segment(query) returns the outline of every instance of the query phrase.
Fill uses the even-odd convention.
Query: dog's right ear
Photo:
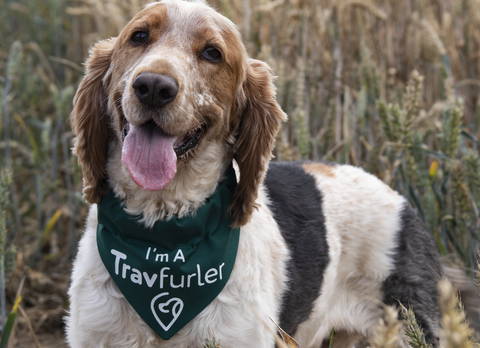
[[[274,145],[281,123],[287,119],[276,98],[276,89],[273,82],[274,78],[270,67],[264,62],[253,59],[247,59],[246,76],[241,92],[237,97],[237,105],[240,105],[240,110],[238,130],[238,136],[236,140],[234,156],[240,171],[240,180],[236,188],[231,206],[231,212],[233,219],[233,226],[239,227],[247,223],[253,212],[259,187],[266,173]]]
[[[92,204],[100,201],[106,176],[106,167],[108,148],[108,144],[111,134],[109,117],[107,113],[107,94],[104,84],[106,80],[106,75],[110,65],[113,47],[115,39],[109,39],[97,43],[91,48],[89,56],[86,62],[86,73],[79,85],[73,101],[73,109],[70,117],[72,129],[75,136],[73,151],[77,156],[82,169],[83,179],[83,191],[85,199]]]

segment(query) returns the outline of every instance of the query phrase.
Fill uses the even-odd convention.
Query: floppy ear
[[[237,130],[238,134],[234,150],[234,157],[240,169],[240,181],[237,186],[231,208],[234,226],[240,226],[247,223],[255,207],[255,202],[259,185],[263,179],[271,156],[276,136],[280,128],[281,122],[286,120],[286,115],[282,110],[276,99],[276,92],[273,82],[273,78],[270,67],[263,62],[257,60],[249,59],[246,71],[246,77],[237,104],[243,107]]]
[[[91,203],[97,203],[100,199],[106,176],[106,166],[108,146],[108,142],[111,134],[109,120],[107,113],[107,96],[104,84],[104,79],[110,64],[114,39],[101,41],[94,45],[86,62],[86,73],[79,85],[73,101],[73,109],[70,117],[72,129],[75,136],[73,151],[77,156],[82,169],[83,179],[83,191],[85,199]]]

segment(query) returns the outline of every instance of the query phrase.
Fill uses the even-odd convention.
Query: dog
[[[386,305],[411,307],[430,344],[437,347],[439,339],[439,312],[436,289],[442,273],[434,241],[405,199],[375,177],[354,166],[311,162],[270,162],[276,136],[286,116],[276,100],[272,72],[265,62],[249,58],[238,31],[232,22],[204,3],[179,0],[164,0],[146,6],[124,28],[117,37],[95,43],[86,64],[86,73],[76,93],[71,118],[75,138],[74,149],[82,168],[84,197],[91,205],[85,229],[74,264],[69,292],[70,308],[66,321],[67,339],[71,347],[203,347],[206,342],[216,342],[222,347],[275,347],[277,326],[295,338],[301,347],[320,347],[331,331],[342,332],[348,337],[372,337]],[[150,229],[158,222],[191,217],[207,203],[233,163],[236,184],[227,210],[233,232],[239,230],[235,261],[227,282],[209,303],[171,337],[164,339],[135,310],[114,281],[98,251],[99,205],[110,190],[127,213],[140,217],[138,224]],[[162,313],[177,315],[184,307],[177,298],[174,310],[159,306]],[[116,273],[128,260],[116,255]],[[123,278],[129,277],[134,268],[124,266]]]

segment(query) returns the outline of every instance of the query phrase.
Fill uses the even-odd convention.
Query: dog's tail
[[[453,285],[457,289],[464,308],[465,314],[471,328],[475,331],[477,336],[480,336],[480,288],[461,268],[453,266],[447,262],[442,262],[442,266],[443,272],[446,277]]]

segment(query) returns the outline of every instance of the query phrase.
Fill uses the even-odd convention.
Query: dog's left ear
[[[264,62],[248,58],[248,65],[246,69],[246,77],[241,90],[237,99],[237,106],[240,112],[237,116],[239,124],[236,128],[237,134],[234,150],[234,157],[240,169],[240,180],[237,186],[231,208],[234,226],[242,226],[248,222],[255,207],[255,202],[259,185],[264,178],[268,163],[271,158],[275,140],[282,121],[286,120],[286,115],[282,110],[276,99],[276,92],[270,67]]]

